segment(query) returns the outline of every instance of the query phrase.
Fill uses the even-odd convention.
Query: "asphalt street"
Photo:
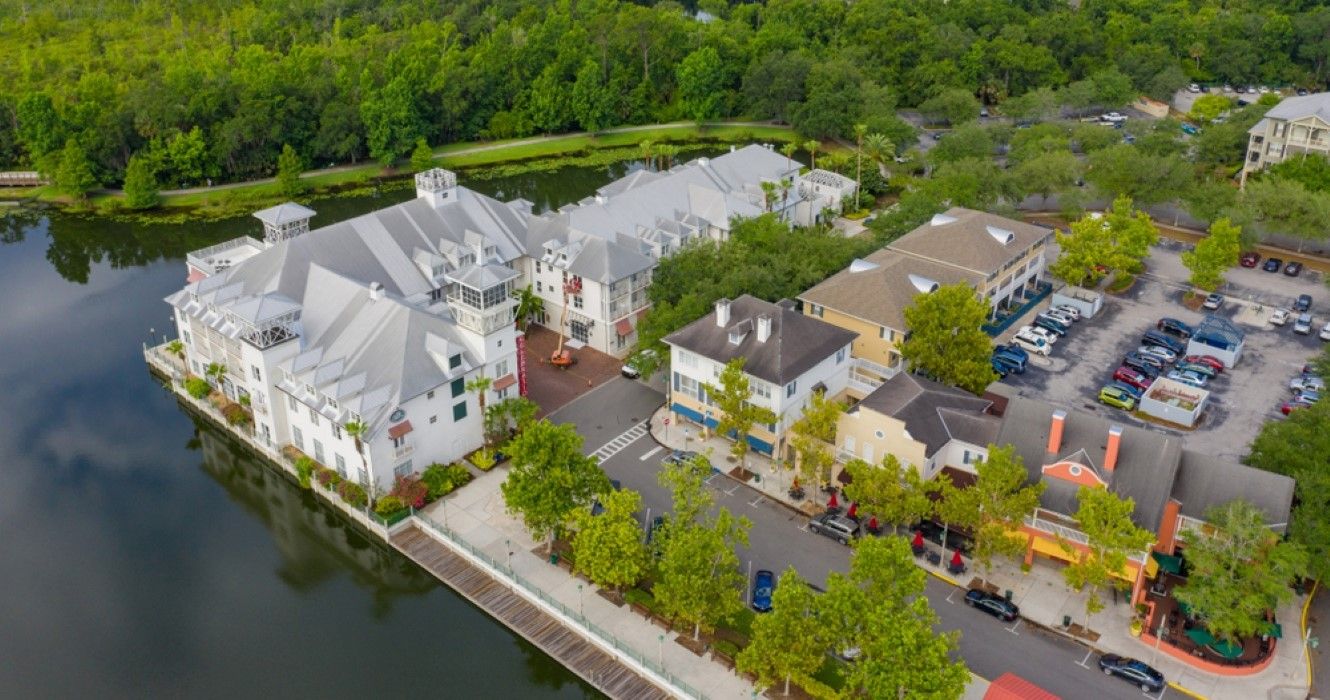
[[[990,680],[1011,671],[1068,700],[1084,698],[1116,698],[1125,700],[1179,695],[1167,687],[1163,694],[1146,694],[1119,679],[1103,676],[1087,648],[1028,626],[1023,620],[1010,625],[966,608],[961,590],[929,576],[926,593],[941,621],[941,630],[960,630],[959,651],[970,670]],[[645,431],[638,429],[665,400],[662,394],[640,383],[618,377],[548,416],[554,422],[575,424],[585,440],[585,452],[601,455],[601,465],[610,477],[643,495],[643,522],[669,509],[669,493],[658,484],[657,475],[666,451]],[[850,549],[806,529],[807,518],[720,474],[709,479],[717,505],[751,519],[750,546],[738,552],[745,570],[770,569],[778,573],[792,564],[806,580],[821,585],[831,571],[847,571]]]

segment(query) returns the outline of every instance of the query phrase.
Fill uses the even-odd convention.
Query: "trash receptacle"
[[[1071,622],[1071,617],[1068,615],[1064,615],[1062,622],[1062,626],[1065,628],[1070,626]]]
[[[1009,588],[1005,592],[1005,599],[1009,602],[1011,602],[1013,597],[1013,593]]]
[[[551,552],[549,561],[553,565],[557,565],[559,560],[559,556],[558,552]]]
[[[760,483],[761,481],[761,475],[757,473],[753,474],[753,482],[756,483]]]

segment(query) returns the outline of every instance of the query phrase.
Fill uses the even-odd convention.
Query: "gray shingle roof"
[[[1029,248],[1052,234],[1047,229],[993,214],[959,207],[954,207],[889,244],[890,249],[987,275],[1001,269],[1005,263],[1021,255]]]
[[[721,363],[741,356],[746,358],[745,371],[755,377],[782,386],[795,379],[840,349],[850,344],[858,334],[801,314],[789,308],[744,295],[730,302],[730,322],[726,328],[717,326],[715,311],[665,338],[664,342]],[[744,323],[756,324],[756,317],[764,314],[771,317],[771,336],[764,342],[759,342],[755,331],[751,332],[737,345],[730,343],[728,329]]]
[[[1042,480],[1049,485],[1041,499],[1043,507],[1070,516],[1077,511],[1076,486],[1055,478],[1043,479],[1042,467],[1066,459],[1088,467],[1107,480],[1109,488],[1120,496],[1135,500],[1133,520],[1138,526],[1157,532],[1164,506],[1172,491],[1182,454],[1181,439],[1150,430],[1113,422],[1102,417],[1075,410],[1067,410],[1061,448],[1055,455],[1046,452],[1052,413],[1058,408],[1046,402],[1017,395],[1009,399],[996,443],[1012,444],[1024,461],[1031,483]],[[1103,471],[1105,451],[1109,429],[1113,424],[1124,427],[1115,469],[1110,474]]]
[[[1297,96],[1285,98],[1266,113],[1266,117],[1287,120],[1295,120],[1310,116],[1315,116],[1330,125],[1330,92],[1323,92],[1301,96]]]
[[[1289,477],[1249,467],[1191,451],[1184,451],[1180,468],[1171,496],[1180,503],[1180,512],[1186,516],[1203,519],[1207,508],[1227,503],[1240,498],[1254,505],[1264,513],[1266,522],[1281,532],[1285,531],[1290,515],[1295,481]]]
[[[885,249],[881,249],[841,271],[801,294],[799,298],[806,303],[816,304],[857,318],[902,332],[906,330],[904,311],[921,291],[915,282],[920,278],[931,280],[941,285],[964,283],[973,287],[984,281],[983,275]]]
[[[294,202],[288,202],[255,212],[253,216],[266,224],[277,226],[299,220],[313,217],[317,212]]]
[[[930,457],[954,438],[978,445],[987,445],[997,436],[1000,420],[983,412],[992,404],[989,400],[977,397],[962,390],[902,372],[890,378],[856,405],[851,411],[866,408],[901,420],[912,438],[926,445],[925,456]]]

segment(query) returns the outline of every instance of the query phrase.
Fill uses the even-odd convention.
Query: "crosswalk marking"
[[[602,463],[647,434],[647,422],[643,421],[623,432],[592,453]]]
[[[638,459],[641,461],[646,461],[661,451],[662,447],[658,445],[650,450],[644,454]]]

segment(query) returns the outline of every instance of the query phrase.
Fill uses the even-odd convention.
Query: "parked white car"
[[[1114,111],[1102,115],[1101,118],[1104,122],[1115,124],[1127,121],[1128,117],[1118,112]]]
[[[1079,321],[1081,318],[1081,311],[1076,307],[1064,304],[1054,307],[1056,310],[1070,317],[1075,321]]]
[[[1321,330],[1318,337],[1322,340],[1330,341],[1330,322],[1327,322]]]
[[[1309,313],[1304,313],[1297,318],[1294,324],[1293,331],[1296,333],[1305,335],[1311,333],[1313,321],[1312,317]]]
[[[1289,310],[1277,308],[1272,311],[1269,321],[1273,326],[1285,326],[1291,316]]]
[[[1018,332],[1011,342],[1020,347],[1029,353],[1048,357],[1051,347],[1043,338],[1030,334]]]
[[[1044,313],[1048,316],[1062,323],[1067,326],[1071,326],[1077,319],[1058,308],[1050,308]]]
[[[1294,392],[1300,392],[1308,390],[1315,391],[1324,391],[1325,385],[1323,378],[1310,375],[1300,375],[1289,382],[1289,389]]]
[[[1031,334],[1035,336],[1043,338],[1050,345],[1057,343],[1058,336],[1050,331],[1040,327],[1028,325],[1022,327],[1017,334],[1024,333]]]

